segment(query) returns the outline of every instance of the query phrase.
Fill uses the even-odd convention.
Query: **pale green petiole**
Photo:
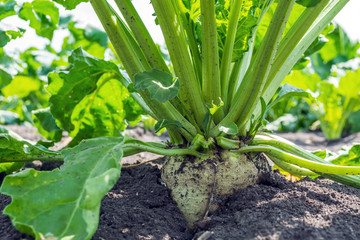
[[[173,148],[169,149],[161,148],[148,144],[141,142],[134,142],[132,143],[125,143],[123,146],[124,151],[127,152],[131,152],[135,151],[138,152],[142,152],[144,151],[162,155],[167,156],[190,155],[193,156],[200,158],[202,158],[206,157],[206,154],[199,153],[198,151],[190,149],[177,149]]]
[[[328,164],[312,161],[304,158],[290,153],[287,153],[275,147],[263,145],[257,145],[255,146],[247,146],[235,151],[240,153],[251,152],[264,152],[270,159],[273,157],[286,162],[292,164],[305,168],[317,173],[333,174],[346,175],[360,175],[360,166],[340,166],[327,163]]]
[[[307,169],[299,167],[295,165],[285,162],[280,159],[278,159],[275,157],[271,157],[271,159],[277,166],[291,174],[295,176],[300,176],[298,177],[305,176],[318,176],[320,175],[316,173]]]
[[[227,107],[228,94],[231,94],[229,87],[232,55],[235,40],[236,32],[242,8],[243,1],[235,1],[231,9],[227,33],[221,64],[220,75],[221,83],[222,99]]]
[[[225,126],[233,122],[237,123],[240,134],[245,135],[246,124],[251,117],[252,113],[256,106],[256,104],[259,100],[273,61],[287,21],[293,6],[295,4],[295,0],[280,0],[265,36],[258,51],[254,57],[244,78],[240,86],[235,95],[231,105],[229,111],[225,117],[211,132],[210,136],[214,137],[219,135],[220,131],[219,129],[221,125]]]
[[[263,144],[276,147],[282,150],[304,158],[309,159],[316,162],[322,163],[331,164],[325,160],[311,153],[304,149],[285,139],[275,135],[262,133],[255,136],[252,142],[252,144],[256,145]],[[353,187],[360,188],[360,176],[341,175],[331,174],[321,174],[325,177],[333,180]]]
[[[210,104],[214,101],[218,101],[221,94],[220,78],[219,59],[218,49],[217,30],[215,10],[215,1],[201,0],[201,10],[202,32],[202,37],[203,41],[202,48],[202,91],[205,102]],[[223,113],[222,109],[219,109],[214,116],[215,120],[219,120],[223,118]]]

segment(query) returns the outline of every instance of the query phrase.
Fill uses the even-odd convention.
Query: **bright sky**
[[[360,41],[360,29],[359,25],[360,21],[360,0],[351,0],[345,7],[335,18],[335,22],[342,26],[351,39]],[[145,24],[150,30],[151,35],[157,43],[162,44],[164,41],[159,27],[155,25],[154,20],[152,6],[149,4],[150,0],[137,0],[132,2],[138,10],[141,17],[142,17]],[[81,3],[76,9],[72,11],[77,21],[85,23],[83,25],[90,24],[96,27],[102,28],[102,27],[93,10],[89,3]],[[48,40],[44,39],[29,40],[35,35],[34,30],[27,28],[29,33],[26,34],[31,36],[29,38],[17,39],[16,41],[12,41],[5,47],[9,49],[25,49],[29,46],[29,42],[37,47],[41,47],[42,45],[46,44]],[[58,32],[58,39],[55,35],[55,45],[60,46],[63,38],[59,37],[65,33]],[[26,24],[23,21],[21,27],[26,28]],[[11,24],[13,20],[9,18],[7,22]],[[63,9],[62,13],[67,12]]]

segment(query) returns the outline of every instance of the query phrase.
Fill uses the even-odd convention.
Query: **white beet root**
[[[218,208],[222,201],[240,189],[256,183],[261,173],[269,171],[269,167],[265,158],[259,155],[251,159],[246,155],[225,150],[219,153],[215,152],[211,158],[203,161],[194,158],[190,159],[184,156],[168,157],[162,169],[162,179],[166,184],[168,188],[171,192],[172,198],[176,201],[179,208],[186,220],[190,229],[194,228],[194,222],[203,220],[207,214],[211,214]]]

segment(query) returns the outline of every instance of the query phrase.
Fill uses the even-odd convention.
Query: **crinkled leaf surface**
[[[111,138],[105,137],[85,141],[71,149],[63,150],[62,153],[65,157],[65,163],[57,170],[40,172],[33,169],[28,169],[14,175],[10,175],[5,178],[1,188],[1,192],[12,197],[12,203],[5,208],[4,213],[10,216],[15,227],[19,230],[25,233],[35,235],[37,240],[52,237],[56,239],[90,239],[97,229],[101,198],[111,189],[118,179],[120,175],[120,160],[123,154],[122,148],[123,138]]]
[[[124,121],[127,113],[134,114],[131,110],[132,106],[127,106],[127,111],[124,110],[124,106],[128,104],[136,105],[134,101],[127,101],[132,98],[129,93],[123,85],[116,79],[119,73],[118,67],[113,63],[98,59],[86,54],[81,48],[77,48],[73,53],[69,59],[70,67],[68,72],[52,73],[49,76],[49,85],[47,88],[51,95],[50,102],[50,110],[60,127],[68,131],[73,138],[71,145],[74,145],[84,139],[102,136],[119,136],[121,131],[127,126]],[[135,118],[131,115],[132,120]]]
[[[352,148],[347,149],[343,149],[345,150],[339,152],[339,156],[329,162],[339,165],[352,166],[359,166],[360,164],[360,144],[356,144],[351,147]]]
[[[22,7],[19,13],[19,17],[25,20],[30,20],[30,25],[36,32],[40,36],[46,37],[51,40],[54,32],[59,22],[59,10],[54,3],[48,0],[35,0],[31,2],[25,2]]]
[[[40,145],[36,145],[22,138],[16,134],[10,131],[5,128],[0,126],[0,172],[6,171],[6,173],[10,173],[21,168],[25,164],[21,163],[15,163],[10,161],[31,159],[36,161],[36,157],[41,157],[48,156],[49,158],[56,157],[60,153],[53,151],[49,150]]]
[[[152,70],[139,73],[135,74],[134,78],[135,80],[134,88],[137,90],[143,90],[147,89],[150,93],[151,98],[160,102],[165,102],[177,96],[180,88],[180,84],[177,78],[174,79],[172,75],[157,69]]]

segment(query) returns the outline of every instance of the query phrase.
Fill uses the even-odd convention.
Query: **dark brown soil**
[[[234,239],[352,239],[360,239],[360,190],[347,187],[328,180],[314,180],[307,179],[294,183],[288,182],[278,174],[270,174],[264,177],[260,184],[243,189],[230,198],[225,205],[212,216],[211,220],[204,229],[199,229],[194,233],[190,233],[186,228],[185,222],[161,181],[158,167],[147,164],[134,168],[123,169],[120,180],[102,201],[99,228],[93,238],[97,240],[106,239]],[[0,214],[0,239],[32,239],[16,231],[12,226],[7,216]],[[0,199],[0,211],[11,201],[9,197],[2,195]]]
[[[93,238],[94,240],[129,239],[192,239],[204,240],[227,239],[352,239],[360,239],[360,189],[355,189],[323,179],[312,180],[305,179],[295,183],[288,182],[285,178],[278,174],[274,173],[264,176],[260,184],[243,189],[228,199],[225,205],[214,214],[205,228],[190,232],[186,229],[186,225],[165,187],[160,180],[160,171],[157,164],[146,164],[135,168],[123,168],[120,179],[114,187],[103,200],[100,212],[99,228]],[[12,226],[8,217],[0,214],[0,240],[23,239],[32,239],[16,231]],[[10,198],[0,194],[0,212],[10,202]],[[47,169],[50,167],[45,165],[42,167]]]

